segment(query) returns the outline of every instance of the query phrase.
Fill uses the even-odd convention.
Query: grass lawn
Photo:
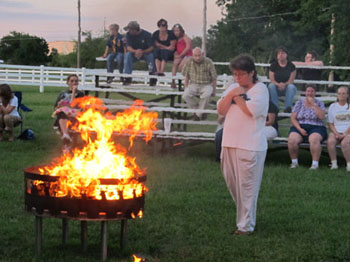
[[[109,261],[132,261],[131,255],[137,253],[154,262],[187,261],[239,261],[283,261],[308,262],[312,261],[337,262],[350,261],[350,175],[345,172],[344,162],[341,169],[331,172],[328,167],[328,158],[321,158],[321,167],[317,172],[308,170],[311,160],[309,152],[302,152],[300,158],[301,168],[289,170],[289,159],[287,150],[268,152],[258,204],[256,232],[250,236],[234,236],[230,234],[235,228],[235,207],[222,177],[219,163],[215,162],[214,144],[210,143],[180,149],[166,154],[152,153],[151,145],[145,147],[139,143],[133,153],[137,156],[139,166],[147,168],[147,186],[149,190],[146,197],[145,213],[143,218],[129,221],[128,246],[123,250],[119,250],[119,238],[120,222],[109,222]],[[60,89],[47,87],[44,94],[39,93],[38,87],[15,87],[14,90],[23,90],[23,103],[34,110],[26,114],[25,127],[33,129],[37,138],[33,141],[0,142],[1,161],[0,166],[0,199],[1,203],[0,224],[0,261],[32,262],[45,261],[100,261],[100,224],[96,222],[88,222],[88,251],[85,255],[80,249],[80,229],[79,222],[71,221],[68,244],[64,248],[61,243],[61,221],[57,219],[44,219],[42,257],[34,257],[34,217],[24,211],[23,168],[49,162],[59,154],[60,140],[52,129],[53,120],[51,116],[54,102]]]

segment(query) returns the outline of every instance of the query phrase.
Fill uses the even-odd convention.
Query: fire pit
[[[36,254],[41,254],[42,236],[42,217],[62,218],[63,243],[67,243],[68,233],[68,220],[81,220],[81,237],[83,250],[87,250],[87,221],[101,221],[102,260],[107,261],[107,222],[111,220],[121,220],[121,248],[126,245],[127,219],[141,217],[144,209],[146,188],[144,184],[146,180],[145,171],[139,168],[136,163],[136,159],[127,155],[127,150],[113,141],[112,136],[115,132],[129,136],[130,148],[133,144],[133,140],[139,133],[144,135],[147,142],[152,136],[151,131],[155,129],[157,114],[147,112],[140,102],[115,116],[108,113],[104,113],[105,109],[101,100],[87,97],[76,102],[83,111],[77,115],[78,124],[70,127],[80,134],[85,143],[83,148],[75,148],[72,152],[64,154],[50,165],[29,167],[24,170],[25,184],[25,210],[35,215]],[[93,140],[89,135],[93,130],[94,134]]]

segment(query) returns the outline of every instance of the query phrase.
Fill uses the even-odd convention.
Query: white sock
[[[331,165],[333,166],[337,166],[337,160],[331,160]]]
[[[298,159],[292,159],[291,162],[292,160],[292,164],[298,164]]]
[[[319,165],[319,161],[314,161],[313,159],[312,164],[312,166],[314,166],[318,167]]]

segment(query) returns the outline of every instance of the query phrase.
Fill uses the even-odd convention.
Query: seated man
[[[305,62],[295,61],[291,62],[296,66],[322,66],[324,65],[322,61],[318,60],[317,59],[317,53],[314,51],[307,51],[305,58]],[[321,80],[322,69],[302,68],[298,70],[301,74],[301,78],[304,80]],[[304,84],[304,89],[307,85],[308,84]]]
[[[184,91],[183,98],[190,108],[195,109],[206,109],[209,103],[211,96],[215,96],[216,90],[216,82],[217,74],[213,63],[211,59],[205,57],[201,49],[197,47],[193,51],[193,57],[189,58],[183,68],[182,73],[185,78],[184,83]],[[203,120],[206,118],[206,114],[199,113],[194,115],[194,120]],[[199,96],[199,102],[198,104],[196,96]]]
[[[107,72],[109,73],[113,73],[114,69],[114,62],[118,62],[119,71],[122,75],[123,71],[124,55],[124,50],[123,37],[118,33],[119,29],[119,25],[115,24],[111,24],[109,27],[110,37],[107,43],[104,55],[103,56],[105,59],[107,56]],[[113,77],[108,77],[107,79],[107,83],[111,83],[113,81]],[[111,50],[112,51],[109,55],[108,52]]]
[[[126,35],[126,52],[124,60],[124,74],[132,74],[133,62],[142,60],[146,61],[147,65],[148,65],[149,73],[152,74],[155,72],[155,64],[153,52],[154,47],[154,43],[151,35],[148,31],[141,29],[139,24],[135,21],[131,21],[124,29],[124,30],[128,31]],[[131,83],[131,77],[124,78],[124,84],[126,85]],[[151,81],[151,85],[155,84],[155,83]]]

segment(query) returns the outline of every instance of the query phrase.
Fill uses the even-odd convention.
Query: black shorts
[[[301,135],[304,143],[308,143],[309,142],[308,140],[309,136],[313,133],[317,133],[321,135],[322,136],[322,140],[321,143],[327,139],[327,130],[325,126],[314,125],[308,124],[300,124],[300,127],[307,131],[307,136],[302,136],[298,129],[293,126],[290,129],[289,134],[293,132],[295,132]]]
[[[161,60],[161,61],[165,60],[163,61],[168,61],[173,60],[173,51],[162,49],[155,49],[154,53],[155,59]]]

